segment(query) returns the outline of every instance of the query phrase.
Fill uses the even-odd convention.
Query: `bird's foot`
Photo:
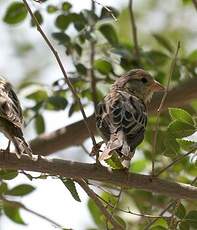
[[[101,169],[99,168],[103,167],[99,160],[97,161],[95,161],[97,162],[93,164],[96,169]]]
[[[100,141],[102,142],[99,142],[93,146],[91,151],[90,156],[96,156],[94,155],[98,156],[100,151],[101,146],[104,142],[105,141]]]

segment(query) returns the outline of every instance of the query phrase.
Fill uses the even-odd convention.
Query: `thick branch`
[[[77,122],[67,126],[66,128],[62,128],[50,133],[44,134],[38,137],[31,141],[31,146],[34,152],[38,154],[44,155],[48,155],[55,152],[72,146],[81,145],[85,139],[89,138],[89,133],[87,132],[86,127],[82,119]],[[163,111],[167,110],[168,107],[180,107],[185,105],[189,103],[193,99],[197,98],[197,78],[193,78],[168,91],[168,95],[162,108]],[[149,114],[155,114],[161,102],[162,94],[158,94],[153,97],[151,104],[148,106]],[[95,124],[94,115],[91,115],[87,120],[88,125],[94,134],[96,133],[96,129]]]
[[[70,178],[78,179],[82,178],[85,179],[89,179],[112,184],[118,186],[128,188],[134,188],[161,194],[175,198],[182,199],[190,199],[197,200],[197,188],[193,186],[180,183],[171,182],[150,176],[131,173],[127,173],[123,170],[111,170],[105,167],[99,167],[94,164],[81,163],[62,160],[57,159],[51,160],[39,159],[38,161],[34,161],[24,156],[18,160],[14,153],[5,154],[5,152],[0,152],[0,168],[5,169],[21,170],[32,171],[38,172],[47,173],[51,175],[58,175]]]

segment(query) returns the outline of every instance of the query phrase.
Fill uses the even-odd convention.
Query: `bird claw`
[[[104,142],[105,141],[100,141],[102,142],[99,142],[93,146],[91,151],[90,156],[92,156],[99,155],[100,149],[102,145]]]

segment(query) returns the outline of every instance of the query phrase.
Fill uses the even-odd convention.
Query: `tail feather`
[[[110,139],[107,144],[106,147],[102,153],[99,158],[100,161],[109,159],[112,155],[114,150],[117,151],[121,158],[121,161],[124,166],[128,168],[130,163],[130,161],[134,154],[135,150],[131,151],[130,147],[125,139],[122,131],[117,132],[119,133],[115,133],[111,135]]]
[[[21,138],[20,136],[20,138],[16,136],[12,138],[12,141],[14,145],[16,150],[16,154],[18,158],[21,158],[21,155],[25,154],[31,157],[32,159],[32,151],[29,145],[22,136]]]
[[[112,134],[109,141],[108,142],[106,147],[102,153],[99,158],[100,161],[108,159],[111,157],[113,150],[116,150],[120,148],[123,144],[122,132],[118,132],[116,135],[116,133]]]

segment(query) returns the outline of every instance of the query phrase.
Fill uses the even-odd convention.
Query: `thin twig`
[[[120,201],[121,195],[123,190],[122,186],[117,197],[117,199],[115,205],[114,205],[112,210],[111,213],[111,219],[113,217],[114,213],[115,212]],[[108,225],[108,222],[107,223]]]
[[[47,221],[53,225],[57,228],[64,229],[64,227],[54,221],[47,217],[32,210],[28,208],[21,203],[14,201],[7,200],[5,197],[1,196],[0,195],[0,199],[4,202],[8,204],[13,207],[17,208],[21,208],[30,213],[35,215],[36,216],[37,216]]]
[[[100,209],[103,215],[105,215],[106,219],[110,221],[110,222],[113,226],[115,229],[124,230],[124,229],[120,223],[114,218],[111,215],[100,200],[99,199],[97,196],[97,194],[91,189],[89,187],[85,181],[81,179],[76,179],[78,180],[75,180],[83,189],[87,194],[95,203],[99,209]]]
[[[118,21],[116,17],[113,13],[111,9],[108,7],[95,0],[92,0],[92,1],[101,6],[108,12],[115,21]]]
[[[83,143],[80,145],[83,150],[87,155],[93,159],[94,159],[93,155],[92,157],[88,150]]]
[[[195,148],[191,150],[183,155],[180,156],[173,161],[168,165],[165,167],[155,175],[157,177],[158,176],[171,167],[175,164],[180,161],[184,158],[197,150],[197,148]]]
[[[163,210],[162,211],[160,214],[160,216],[164,216],[162,215],[167,211],[175,204],[179,201],[181,200],[179,199],[177,199],[173,201]],[[148,224],[144,230],[148,230],[157,220],[158,218],[154,220]],[[197,177],[195,178],[194,179],[190,184],[190,185],[194,185],[197,180]]]
[[[195,184],[197,181],[197,177],[195,177],[193,181],[192,180],[191,185],[195,185]]]
[[[51,51],[54,55],[59,66],[67,84],[68,84],[68,86],[76,100],[79,105],[80,109],[81,112],[84,119],[84,122],[86,126],[90,136],[92,140],[93,145],[97,144],[96,143],[96,141],[94,137],[93,133],[89,127],[88,125],[87,118],[87,117],[83,108],[83,106],[77,93],[75,89],[70,81],[68,77],[65,69],[63,65],[59,55],[57,51],[55,49],[50,41],[42,29],[37,19],[33,13],[29,5],[26,0],[23,0],[24,4],[25,4],[26,8],[31,16],[32,19],[35,23],[37,27],[37,29],[43,38],[50,49]]]
[[[169,225],[169,229],[177,229],[175,228],[174,227],[175,222],[174,224],[174,222],[175,218],[174,220],[175,214],[180,203],[180,199],[179,201],[178,199],[174,205],[174,209],[173,207],[172,213],[170,219],[171,219]]]
[[[90,69],[91,85],[92,95],[94,107],[94,111],[96,111],[97,100],[96,87],[96,80],[94,70],[95,53],[95,41],[93,38],[90,42]],[[92,0],[91,11],[94,13],[96,9],[95,5],[95,1]],[[93,33],[95,28],[95,25],[93,21],[92,24],[90,27],[90,32]]]
[[[115,197],[117,196],[110,191],[106,189],[105,190],[102,186],[104,185],[101,186],[97,184],[93,184],[89,182],[88,181],[88,185],[93,186],[97,188],[103,192],[106,193],[110,194],[110,195]]]
[[[133,1],[131,0],[129,0],[129,7],[128,5],[130,19],[131,23],[132,34],[133,38],[134,47],[135,55],[136,59],[139,59],[140,55],[138,43],[137,34],[137,29],[134,16],[133,9]]]
[[[163,217],[164,214],[178,201],[176,200],[171,202],[170,203],[165,209],[161,211],[158,217],[158,218],[156,218],[147,225],[144,229],[145,230],[151,229],[149,228],[160,218]]]
[[[175,67],[178,54],[180,47],[180,42],[178,41],[176,50],[174,58],[172,60],[170,67],[170,69],[168,77],[166,89],[161,101],[161,102],[157,111],[157,113],[156,126],[154,135],[153,139],[153,143],[152,160],[152,174],[154,177],[155,165],[155,158],[156,146],[158,134],[160,118],[161,111],[165,101],[168,94],[170,84],[173,72],[174,72]]]
[[[96,194],[99,199],[100,199],[110,207],[114,209],[115,207],[115,210],[123,212],[129,214],[141,217],[149,218],[151,219],[160,218],[161,216],[150,215],[146,214],[137,213],[130,211],[129,207],[128,210],[129,211],[119,208],[118,208],[113,205],[109,202],[108,202],[97,194]],[[163,218],[167,218],[169,217],[165,217]]]
[[[192,0],[194,6],[197,12],[197,0]]]

